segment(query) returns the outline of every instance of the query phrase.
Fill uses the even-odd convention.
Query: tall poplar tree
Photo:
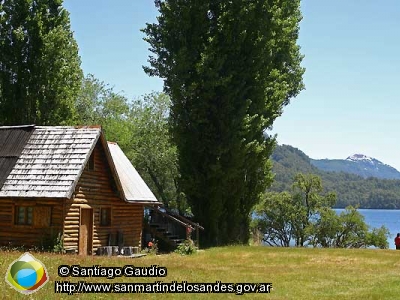
[[[297,42],[301,17],[300,0],[213,0],[207,1],[185,0],[156,0],[155,4],[159,11],[158,22],[147,26],[143,31],[154,55],[149,58],[150,66],[143,68],[149,75],[164,78],[164,90],[171,98],[171,129],[178,148],[181,186],[186,195],[196,219],[205,227],[203,242],[207,245],[217,245],[248,242],[250,211],[271,180],[269,159],[276,139],[266,134],[277,117],[281,115],[284,106],[303,89],[302,75],[304,71],[300,64],[302,59]]]
[[[0,125],[30,124],[34,123],[40,125],[55,125],[71,123],[74,116],[75,99],[81,86],[82,74],[78,52],[78,48],[71,31],[68,12],[62,6],[62,0],[0,0]]]

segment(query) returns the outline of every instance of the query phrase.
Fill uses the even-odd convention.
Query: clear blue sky
[[[288,144],[300,149],[313,158],[344,158],[355,153],[362,153],[376,158],[400,170],[400,141],[396,135],[400,125],[400,101],[396,101],[399,93],[398,88],[400,81],[400,0],[387,0],[383,2],[370,0],[323,0],[302,0],[303,21],[300,26],[300,36],[299,43],[305,56],[302,64],[306,69],[304,80],[306,89],[286,107],[283,114],[275,123],[273,132],[278,134],[278,144]],[[64,0],[64,6],[70,13],[72,30],[79,46],[84,74],[91,73],[131,99],[155,91],[162,91],[162,79],[148,77],[142,70],[142,65],[147,64],[148,52],[148,44],[142,40],[144,34],[139,31],[147,22],[155,22],[157,13],[152,0],[120,0],[114,1],[96,0]]]

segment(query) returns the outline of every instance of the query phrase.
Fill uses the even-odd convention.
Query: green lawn
[[[6,284],[4,280],[0,280],[0,287],[3,299],[125,299],[133,298],[138,299],[180,298],[185,299],[239,299],[243,298],[252,299],[400,299],[400,251],[391,250],[353,249],[325,249],[281,248],[232,246],[208,249],[189,256],[182,256],[175,254],[142,257],[136,259],[112,257],[81,257],[73,255],[61,255],[38,253],[31,253],[44,263],[50,276],[50,281],[40,290],[30,296],[21,295]],[[65,294],[54,294],[55,281],[62,280],[96,282],[100,283],[135,282],[152,282],[159,281],[166,282],[179,281],[213,283],[217,281],[229,283],[245,282],[272,283],[273,289],[270,294],[245,294],[241,296],[233,294],[152,294],[76,294],[72,296]],[[125,265],[146,266],[156,265],[166,267],[168,272],[167,277],[153,278],[132,278],[122,277],[113,279],[99,278],[62,278],[57,275],[58,265],[78,265],[86,267],[95,265],[121,267]],[[23,254],[18,252],[1,252],[0,269],[4,277],[9,264]]]

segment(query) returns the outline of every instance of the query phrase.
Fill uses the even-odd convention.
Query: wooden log
[[[113,250],[111,246],[105,246],[101,248],[104,248],[104,255],[111,256],[112,256]]]
[[[90,197],[91,200],[108,201],[113,200],[118,201],[122,201],[122,200],[118,198],[113,194],[102,193],[97,191],[88,191],[88,193],[86,194],[82,194],[80,193],[76,194],[74,200],[81,199],[85,199]]]
[[[131,256],[133,253],[133,247],[129,246],[125,246],[127,247],[122,247],[122,254],[125,256]]]
[[[66,231],[67,230],[79,230],[79,224],[67,225],[67,222],[64,227]]]
[[[80,217],[79,212],[73,211],[67,211],[65,217],[66,218],[75,219],[79,219]]]
[[[104,248],[102,247],[98,247],[96,251],[96,255],[102,256],[103,254],[104,256]]]
[[[103,245],[106,245],[106,240],[93,239],[93,245],[101,245],[99,246]]]
[[[112,248],[112,255],[115,256],[119,254],[119,247],[117,246],[111,246]]]
[[[75,199],[75,203],[78,204],[87,204],[88,202],[88,200],[86,199]]]
[[[68,225],[80,224],[79,223],[80,218],[79,217],[75,217],[71,218],[72,217],[66,217],[66,221],[65,219],[64,224],[70,223],[72,223]]]
[[[78,241],[78,237],[64,237],[64,242],[77,242]]]
[[[95,240],[105,244],[107,244],[108,238],[108,237],[103,235],[101,236],[94,236],[94,239],[92,240]]]
[[[69,210],[71,211],[67,212],[67,217],[79,217],[80,215],[79,211],[73,210]]]

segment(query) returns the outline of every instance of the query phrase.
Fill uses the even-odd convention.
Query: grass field
[[[177,254],[150,256],[135,259],[114,257],[81,257],[73,255],[62,255],[38,253],[31,253],[45,264],[51,280],[40,290],[29,296],[20,294],[11,288],[4,280],[0,280],[1,299],[8,299],[153,299],[222,299],[367,299],[400,299],[400,251],[391,250],[353,249],[325,249],[281,248],[232,246],[203,250],[191,256],[181,256]],[[72,296],[67,294],[58,294],[54,292],[55,282],[64,280],[75,282],[84,280],[97,283],[138,282],[153,282],[158,281],[167,282],[178,281],[214,283],[218,281],[229,283],[245,282],[250,283],[272,283],[273,288],[270,294],[250,294],[238,295],[226,293],[222,294],[141,294],[76,294]],[[128,265],[149,267],[155,265],[167,267],[167,277],[151,278],[133,278],[121,277],[113,279],[72,277],[62,278],[57,275],[58,265],[69,265],[113,267]],[[1,277],[5,276],[9,264],[21,256],[21,252],[1,252],[0,259]]]

